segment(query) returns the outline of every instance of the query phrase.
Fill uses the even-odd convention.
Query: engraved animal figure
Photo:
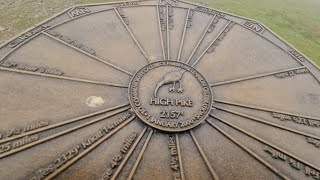
[[[182,93],[183,91],[183,90],[182,86],[181,81],[185,72],[186,72],[185,70],[181,70],[179,71],[174,71],[169,73],[164,76],[162,80],[158,82],[156,87],[155,90],[155,97],[157,97],[157,93],[160,87],[164,86],[162,85],[172,84],[172,87],[169,88],[169,92],[175,92]],[[179,83],[179,87],[176,91],[176,83]]]

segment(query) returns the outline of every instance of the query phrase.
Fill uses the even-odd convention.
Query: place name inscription
[[[165,106],[182,107],[193,107],[194,102],[192,100],[186,99],[177,99],[159,98],[151,98],[150,101],[150,105],[159,106]],[[172,110],[174,111],[160,111],[160,118],[164,118],[177,119],[184,114],[182,111],[176,110]]]
[[[89,138],[83,141],[70,150],[63,154],[61,156],[45,167],[38,170],[35,173],[30,179],[31,180],[40,180],[44,179],[51,174],[60,168],[69,161],[75,158],[76,157],[83,151],[97,142],[98,140],[107,135],[114,129],[120,125],[132,116],[132,112],[128,112],[128,113],[119,117],[118,120],[106,126],[96,133],[96,134]]]
[[[7,152],[9,152],[13,150],[21,147],[36,141],[39,139],[39,135],[37,134],[29,136],[25,136],[16,140],[2,144],[0,146],[0,154]],[[0,134],[0,139],[5,138],[13,137],[21,134],[35,130],[49,125],[49,122],[43,121],[38,121],[34,123],[21,128],[13,128],[8,130],[3,133]]]
[[[275,112],[273,112],[271,113],[273,118],[276,118],[281,120],[282,121],[291,121],[295,123],[309,126],[314,127],[320,127],[320,121],[296,116],[289,115]]]
[[[162,31],[166,31],[166,19],[164,10],[164,6],[158,6],[159,13],[159,17],[161,29]]]
[[[130,6],[139,5],[139,2],[137,1],[132,1],[130,2],[123,2],[115,3],[114,6],[119,7],[117,6],[121,7]]]
[[[216,25],[218,22],[220,18],[217,16],[216,16],[210,25],[207,31],[207,33],[212,33],[214,29],[216,26]]]
[[[288,52],[295,57],[300,61],[302,62],[305,61],[305,57],[300,54],[300,53],[293,49],[290,49]]]
[[[171,106],[188,107],[193,107],[193,101],[188,99],[177,99],[161,98],[151,98],[150,101],[150,105],[156,105],[167,106]]]
[[[119,7],[116,8],[120,16],[123,20],[126,25],[129,25],[129,20],[126,16],[123,10]]]
[[[28,132],[44,127],[49,125],[49,122],[45,121],[38,121],[34,123],[21,128],[17,127],[19,128],[13,128],[8,130],[3,133],[0,133],[0,139],[5,138],[11,137]]]
[[[168,22],[169,26],[169,29],[173,29],[174,28],[174,24],[173,15],[174,17],[173,7],[169,6],[171,7],[168,7],[168,18],[169,24]]]
[[[227,34],[232,28],[235,24],[235,22],[230,22],[227,26],[218,37],[211,45],[208,49],[207,52],[208,53],[212,53],[215,49],[221,42]]]
[[[114,172],[120,164],[123,161],[124,157],[131,148],[132,145],[136,139],[138,135],[136,134],[138,133],[132,133],[130,136],[125,139],[125,141],[122,146],[119,153],[113,157],[110,163],[110,168],[107,169],[102,178],[102,180],[107,180],[111,179],[112,176]]]
[[[176,142],[175,137],[174,135],[169,135],[169,142],[168,147],[170,151],[170,167],[173,171],[174,172],[173,177],[174,175],[174,180],[179,180],[181,179],[180,170],[178,154],[177,150],[177,146]]]
[[[298,75],[304,74],[308,74],[309,72],[310,71],[306,68],[301,68],[303,69],[298,69],[285,72],[275,74],[276,77],[279,78],[283,79],[284,78],[292,77]]]
[[[33,142],[37,141],[39,139],[39,135],[35,134],[37,135],[26,136],[22,138],[15,141],[10,142],[3,144],[0,145],[0,154],[11,151],[12,150],[19,148]]]
[[[55,69],[44,67],[40,67],[29,65],[17,63],[6,61],[2,63],[1,62],[0,67],[2,67],[7,68],[20,70],[34,72],[46,74],[55,75],[59,76],[63,75],[63,72],[57,69]]]
[[[310,137],[306,137],[306,141],[309,143],[314,145],[315,147],[320,148],[320,140],[315,139]]]
[[[264,151],[268,153],[275,159],[277,159],[283,161],[287,163],[293,168],[299,171],[304,171],[304,174],[309,177],[311,177],[314,179],[319,180],[320,178],[320,173],[318,170],[311,167],[293,158],[292,158],[285,154],[273,148],[268,146],[264,146]]]
[[[194,14],[195,10],[191,9],[189,12],[189,14],[187,18],[187,23],[186,28],[188,29],[192,27],[192,21]]]
[[[226,16],[225,15],[225,14],[221,12],[219,12],[215,10],[205,7],[201,6],[196,6],[195,9],[196,10],[209,14],[214,15],[216,15],[221,18]]]
[[[73,40],[70,38],[59,33],[52,30],[49,30],[45,32],[52,36],[61,40],[64,42],[82,50],[90,54],[95,56],[96,54],[95,50],[93,50],[93,49],[86,46],[80,43],[75,40]]]
[[[10,48],[13,48],[30,38],[35,35],[41,32],[46,29],[50,28],[52,26],[48,25],[42,25],[38,27],[25,33],[12,41],[9,45]]]

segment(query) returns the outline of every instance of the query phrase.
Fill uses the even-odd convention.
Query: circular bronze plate
[[[82,5],[73,6],[4,43],[0,49],[0,179],[144,179],[148,180],[161,179],[201,180],[214,179],[320,179],[320,71],[318,66],[259,22],[199,5],[177,0],[146,0]]]
[[[211,90],[209,85],[202,75],[193,68],[183,63],[171,61],[161,61],[157,62],[151,63],[137,72],[131,81],[129,88],[129,99],[133,109],[141,120],[149,125],[162,131],[175,132],[184,131],[192,128],[198,125],[205,120],[208,116],[211,106],[212,99]]]

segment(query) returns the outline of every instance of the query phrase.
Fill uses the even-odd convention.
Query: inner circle
[[[198,125],[207,118],[211,108],[212,98],[211,90],[209,85],[203,76],[196,70],[187,64],[171,61],[156,61],[158,62],[151,63],[139,70],[132,79],[129,86],[129,100],[133,110],[140,119],[145,123],[159,130],[170,132],[179,132],[191,129]]]

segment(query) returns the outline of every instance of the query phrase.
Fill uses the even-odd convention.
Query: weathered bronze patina
[[[259,22],[188,2],[175,0],[148,0],[74,6],[28,30],[2,45],[0,54],[0,179],[148,179],[320,179],[320,70],[315,64]]]

